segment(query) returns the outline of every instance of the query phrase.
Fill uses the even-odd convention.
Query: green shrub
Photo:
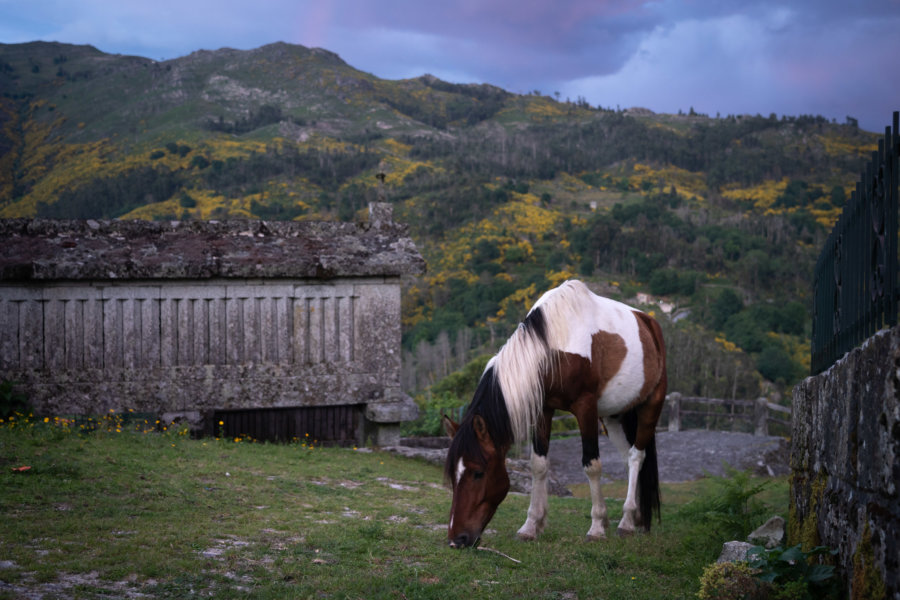
[[[747,562],[726,562],[709,564],[704,570],[700,580],[700,589],[697,597],[701,600],[765,600],[768,586],[759,580]]]
[[[186,192],[183,191],[179,199],[179,203],[181,207],[186,208],[194,208],[197,204],[196,199],[191,196]]]
[[[817,600],[825,598],[837,598],[839,594],[834,576],[834,567],[830,565],[814,563],[815,557],[828,555],[833,556],[838,552],[823,546],[817,546],[806,552],[798,545],[785,549],[778,547],[769,550],[761,546],[755,546],[748,551],[749,566],[757,572],[756,577],[761,581],[773,584],[774,592],[771,597],[777,600]]]
[[[468,400],[463,400],[449,393],[445,392],[425,400],[421,397],[417,398],[419,405],[419,416],[416,420],[404,423],[401,427],[401,433],[406,436],[441,436],[445,435],[442,425],[443,416],[447,415],[456,421],[460,420],[464,408]]]

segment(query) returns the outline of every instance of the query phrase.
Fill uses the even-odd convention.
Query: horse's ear
[[[486,423],[481,415],[476,415],[473,419],[473,425],[477,438],[484,449],[485,448],[490,450],[494,449],[493,442],[487,429]]]
[[[459,427],[459,424],[455,422],[446,415],[442,415],[442,425],[445,432],[450,438],[454,437]]]

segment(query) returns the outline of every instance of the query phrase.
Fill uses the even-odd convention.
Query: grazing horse
[[[600,484],[601,468],[598,439],[600,418],[605,422],[608,436],[624,456],[628,469],[628,487],[618,534],[630,535],[638,525],[649,531],[654,509],[659,512],[659,485],[654,432],[666,395],[665,350],[660,325],[650,316],[616,301],[596,296],[581,281],[568,281],[542,295],[507,342],[487,364],[468,409],[458,425],[444,416],[444,427],[452,438],[444,471],[453,491],[448,537],[451,548],[474,546],[511,486],[504,461],[511,444],[533,438],[531,465],[533,483],[527,520],[517,533],[521,540],[535,540],[546,525],[548,461],[547,457],[552,418],[555,410],[565,410],[576,416],[582,439],[582,463],[589,482],[592,506],[588,540],[604,539],[609,522]]]

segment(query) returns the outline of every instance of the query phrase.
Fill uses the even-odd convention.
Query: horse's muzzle
[[[480,537],[473,536],[463,533],[453,538],[455,539],[449,541],[449,546],[452,548],[459,549],[471,546],[476,547],[480,541]]]

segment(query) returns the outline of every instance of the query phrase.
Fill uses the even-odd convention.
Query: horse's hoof
[[[585,541],[588,542],[595,542],[604,541],[606,540],[606,536],[605,534],[595,535],[590,534],[585,536]]]
[[[521,541],[528,542],[536,540],[537,536],[533,534],[529,533],[523,533],[519,532],[516,537]]]
[[[634,530],[633,530],[618,528],[617,531],[617,535],[621,538],[630,537],[634,534]]]

